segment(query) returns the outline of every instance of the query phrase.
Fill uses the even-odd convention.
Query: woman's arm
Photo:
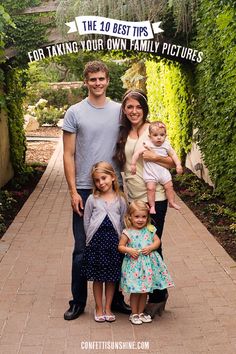
[[[120,219],[122,226],[123,224],[123,228],[125,227],[124,222],[124,218],[127,211],[127,203],[125,199],[125,197],[121,196],[120,197]]]
[[[139,255],[139,250],[133,249],[135,248],[128,247],[126,246],[128,242],[128,237],[123,233],[121,236],[118,247],[119,252],[124,253],[124,254],[127,253],[132,257],[136,259]]]
[[[145,150],[142,155],[144,160],[147,161],[153,162],[158,164],[163,167],[168,169],[172,168],[176,167],[175,166],[174,162],[170,156],[165,157],[158,155],[154,152],[150,150]]]
[[[153,238],[153,242],[152,244],[148,246],[143,248],[141,252],[143,253],[141,254],[148,255],[153,251],[159,248],[161,244],[161,242],[158,236],[155,234]]]
[[[133,155],[131,162],[131,172],[132,174],[136,174],[136,165],[137,161],[139,158],[139,157],[146,149],[147,148],[143,147],[142,148],[136,151]]]

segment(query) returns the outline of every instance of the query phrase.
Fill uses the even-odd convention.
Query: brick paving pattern
[[[165,260],[174,279],[176,287],[171,289],[166,309],[162,317],[157,316],[152,323],[139,326],[131,326],[126,315],[118,314],[116,323],[96,323],[93,319],[94,304],[90,284],[88,303],[85,313],[76,320],[68,322],[63,319],[63,312],[67,309],[70,296],[71,255],[73,246],[73,238],[71,230],[71,210],[66,182],[63,174],[62,159],[62,145],[59,143],[40,182],[15,219],[0,242],[0,354],[40,354],[117,353],[124,354],[137,353],[168,354],[213,353],[236,354],[236,264],[182,201],[178,201],[182,207],[180,213],[170,208],[168,212],[163,239]],[[101,346],[116,345],[120,348],[102,349],[84,349],[84,345],[94,341]],[[137,346],[142,342],[148,342],[149,350],[145,347],[133,350],[125,346],[133,343]]]

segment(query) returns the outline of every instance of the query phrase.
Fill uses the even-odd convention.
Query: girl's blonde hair
[[[134,201],[133,201],[129,204],[127,212],[125,216],[124,221],[126,228],[130,228],[132,225],[131,219],[131,215],[136,211],[144,211],[146,212],[148,217],[147,220],[146,226],[151,223],[148,205],[144,202],[140,200],[136,200]]]
[[[118,178],[117,177],[112,165],[105,161],[101,161],[93,165],[91,172],[91,176],[93,181],[94,186],[93,189],[93,194],[96,196],[100,196],[100,191],[96,186],[94,178],[96,172],[103,173],[111,176],[114,180],[112,183],[113,189],[117,195],[123,195],[119,188]]]

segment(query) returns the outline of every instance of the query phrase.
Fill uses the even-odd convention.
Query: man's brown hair
[[[90,61],[85,65],[83,73],[85,79],[87,80],[88,78],[88,74],[91,73],[95,73],[101,71],[105,73],[107,79],[108,77],[109,79],[109,71],[107,65],[100,61]]]

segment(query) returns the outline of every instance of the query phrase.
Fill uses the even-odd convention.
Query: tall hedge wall
[[[200,0],[195,46],[204,53],[204,60],[196,67],[195,78],[195,91],[197,102],[193,125],[198,129],[197,138],[201,150],[204,154],[204,159],[216,187],[216,191],[224,195],[227,202],[233,206],[236,206],[236,133],[236,22],[236,6],[235,1],[209,0]]]
[[[150,111],[150,120],[162,120],[167,126],[167,131],[169,139],[171,142],[179,157],[183,160],[190,147],[192,132],[192,104],[191,106],[192,97],[190,88],[189,75],[179,63],[163,59],[159,62],[151,61],[146,61],[147,83],[146,81],[148,100]]]
[[[9,70],[6,70],[6,79],[5,83],[6,87],[6,104],[8,115],[9,128],[10,144],[11,148],[10,150],[11,156],[11,160],[13,168],[16,173],[20,173],[26,170],[27,168],[25,165],[26,140],[23,127],[24,123],[23,110],[23,100],[24,90],[22,86],[22,72],[17,69],[13,69]]]

